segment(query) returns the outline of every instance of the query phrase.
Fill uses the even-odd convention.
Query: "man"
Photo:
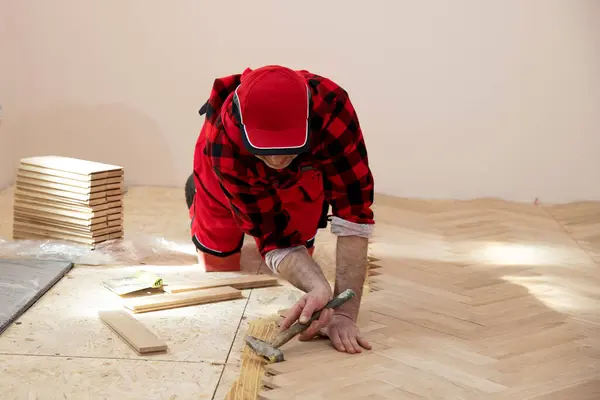
[[[330,80],[307,71],[296,71],[280,66],[266,66],[255,70],[246,69],[243,73],[216,79],[207,102],[199,112],[206,117],[195,148],[194,171],[186,186],[186,195],[191,218],[192,239],[196,246],[200,262],[207,271],[232,271],[240,269],[240,251],[245,233],[254,237],[261,255],[270,269],[306,293],[292,309],[280,328],[285,330],[297,319],[303,322],[335,296],[347,288],[354,290],[357,296],[336,311],[326,310],[299,338],[305,341],[320,332],[328,335],[337,350],[356,354],[371,345],[361,336],[356,324],[366,271],[367,245],[374,223],[372,209],[374,184],[362,133],[356,113],[345,90]],[[335,286],[333,292],[319,266],[311,257],[317,230],[327,226],[329,205],[332,209],[331,230],[337,237]]]

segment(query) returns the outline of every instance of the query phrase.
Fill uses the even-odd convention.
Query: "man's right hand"
[[[283,331],[291,326],[296,320],[304,324],[308,322],[314,312],[322,309],[332,298],[332,292],[330,286],[326,287],[315,289],[305,294],[289,311],[280,328]],[[324,309],[317,320],[313,321],[309,327],[299,336],[299,340],[309,340],[318,333],[321,329],[326,327],[329,323],[334,314],[334,309]]]
[[[305,248],[301,251],[294,251],[285,256],[278,266],[278,270],[280,275],[297,288],[305,292],[301,299],[291,308],[287,316],[284,320],[281,326],[282,331],[288,328],[297,320],[301,323],[307,323],[314,312],[321,310],[333,297],[331,286],[325,277],[320,267],[314,260]],[[313,337],[323,328],[327,326],[334,313],[330,308],[322,311],[318,320],[312,322],[310,326],[299,336],[299,340],[307,340]]]

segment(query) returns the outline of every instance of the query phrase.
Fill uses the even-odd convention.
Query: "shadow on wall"
[[[6,119],[4,129],[9,138],[15,169],[20,158],[44,155],[57,155],[84,159],[118,165],[125,168],[125,185],[168,186],[168,182],[176,181],[173,155],[166,134],[157,122],[140,111],[123,104],[114,103],[110,104],[85,106],[77,105],[67,105],[41,110],[32,111],[18,115],[13,119]]]

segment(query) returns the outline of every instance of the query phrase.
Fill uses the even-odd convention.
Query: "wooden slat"
[[[122,213],[123,209],[120,207],[112,209],[107,209],[95,212],[86,212],[74,211],[48,206],[41,206],[20,201],[15,198],[14,207],[16,209],[20,209],[27,212],[34,213],[41,213],[64,216],[78,219],[87,220],[94,218],[103,217],[110,214]]]
[[[86,200],[79,200],[72,198],[61,196],[52,195],[45,193],[27,190],[20,188],[16,185],[15,188],[15,195],[31,198],[52,203],[58,203],[66,205],[71,205],[83,207],[92,207],[99,206],[104,204],[122,200],[122,196],[115,196]]]
[[[158,295],[131,299],[125,302],[125,307],[136,313],[155,311],[181,307],[231,300],[242,298],[242,292],[234,288],[225,286],[214,288],[206,289],[183,293]]]
[[[278,285],[279,281],[276,277],[265,275],[253,275],[249,276],[242,276],[222,279],[208,280],[197,282],[182,283],[168,284],[164,287],[164,291],[168,293],[180,293],[206,289],[216,287],[229,286],[240,290],[273,286]]]
[[[93,200],[110,198],[110,197],[122,195],[122,190],[119,189],[115,190],[108,190],[100,192],[82,194],[64,191],[64,190],[53,189],[21,182],[18,179],[16,183],[16,188],[24,191],[41,193],[46,195],[55,196],[60,198],[85,202]]]
[[[103,310],[98,313],[102,321],[108,326],[134,350],[140,355],[145,354],[162,352],[166,352],[168,348],[167,344],[161,340],[144,325],[128,313],[122,310]]]
[[[13,222],[14,229],[21,230],[30,230],[37,231],[41,230],[48,233],[55,233],[93,239],[121,231],[122,227],[118,226],[108,227],[95,230],[75,230],[68,228],[46,225],[43,226],[39,224],[22,222],[17,219]]]
[[[44,207],[50,207],[54,209],[69,210],[74,211],[94,213],[108,209],[115,208],[119,208],[123,207],[123,201],[122,199],[112,202],[106,202],[99,204],[91,205],[93,204],[80,205],[69,203],[27,196],[16,192],[14,195],[14,203],[33,205]]]
[[[120,184],[113,184],[101,185],[86,187],[80,187],[79,185],[75,185],[51,182],[46,180],[34,179],[22,176],[20,173],[16,176],[19,183],[53,190],[58,190],[70,193],[83,194],[105,192],[115,190],[121,190],[122,188]]]
[[[91,223],[81,224],[76,224],[68,222],[56,220],[47,220],[37,217],[25,216],[15,213],[14,218],[14,222],[19,221],[29,223],[34,223],[44,227],[50,226],[70,229],[74,231],[84,231],[82,232],[95,231],[111,227],[122,226],[124,220],[120,219],[112,220],[103,219],[99,219],[99,222],[91,221]]]
[[[107,178],[84,181],[51,175],[43,172],[37,172],[23,169],[23,165],[18,169],[17,178],[26,178],[61,184],[83,188],[94,188],[99,186],[112,185],[118,185],[120,188],[123,184],[123,177]]]
[[[71,241],[83,244],[90,245],[94,245],[99,243],[110,239],[112,235],[104,235],[93,239],[83,238],[73,235],[68,235],[57,233],[49,232],[41,230],[25,230],[21,228],[17,229],[13,229],[13,239],[43,239],[48,240],[52,239],[59,240]]]
[[[117,220],[122,218],[123,214],[120,212],[99,217],[93,217],[89,219],[85,219],[75,218],[42,212],[32,212],[28,210],[23,210],[15,204],[14,218],[22,218],[35,220],[40,222],[55,223],[65,223],[82,226],[89,226],[113,220]]]
[[[68,157],[48,155],[50,156],[27,157],[20,160],[21,164],[29,165],[48,170],[61,171],[85,176],[98,175],[107,175],[111,173],[119,173],[123,170],[121,166]]]

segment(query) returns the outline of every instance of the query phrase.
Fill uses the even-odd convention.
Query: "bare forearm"
[[[279,264],[278,271],[281,276],[297,288],[307,293],[313,290],[318,289],[322,290],[326,289],[331,291],[331,287],[318,264],[312,258],[306,249],[295,251],[287,255]]]
[[[339,308],[337,312],[348,316],[356,321],[360,307],[360,303],[362,296],[363,286],[366,278],[367,268],[368,239],[358,236],[339,236],[337,240],[336,259],[336,276],[334,292],[334,296],[349,288],[356,292],[356,297],[352,299]]]

